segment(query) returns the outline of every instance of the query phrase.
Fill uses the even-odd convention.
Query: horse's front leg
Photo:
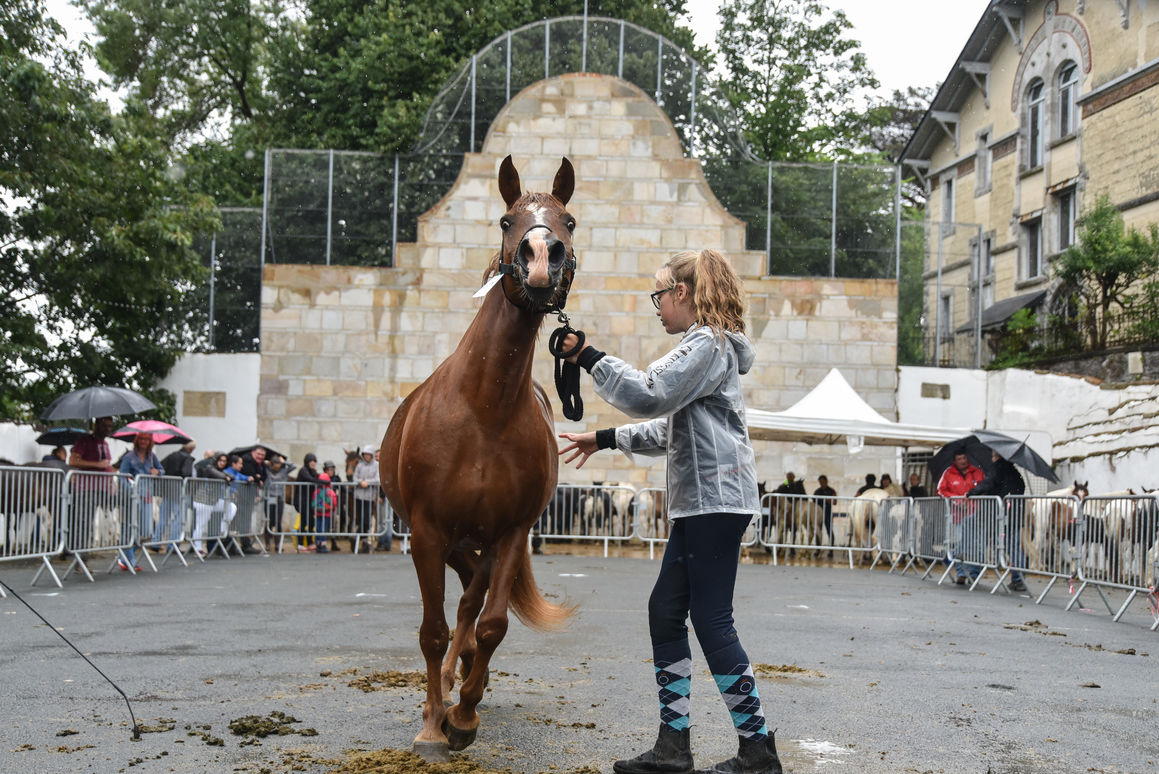
[[[463,587],[463,593],[458,607],[456,627],[449,650],[443,662],[442,673],[442,688],[448,696],[455,685],[455,671],[458,661],[462,659],[463,670],[462,674],[464,681],[471,671],[476,651],[475,622],[483,604],[490,578],[492,565],[488,559],[481,558],[472,551],[453,551],[446,563],[457,572]]]
[[[420,587],[423,606],[423,615],[419,638],[427,669],[427,691],[423,711],[423,728],[413,742],[413,751],[428,762],[449,761],[449,744],[443,729],[446,711],[443,701],[443,690],[441,676],[441,664],[448,645],[449,634],[443,608],[445,590],[444,551],[445,540],[432,528],[424,528],[425,519],[415,518],[411,542],[413,559]]]
[[[447,710],[447,736],[452,750],[463,750],[475,740],[479,722],[476,708],[482,698],[490,660],[505,636],[508,626],[508,604],[512,587],[526,549],[526,533],[516,530],[497,543],[488,592],[476,628],[475,636],[477,649],[472,667],[460,690],[460,702]]]

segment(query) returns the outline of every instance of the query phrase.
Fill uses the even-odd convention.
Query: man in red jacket
[[[955,451],[952,464],[944,471],[937,485],[937,495],[947,498],[961,498],[951,500],[949,505],[953,527],[954,544],[961,553],[966,547],[964,541],[970,539],[971,545],[980,544],[977,536],[972,535],[969,528],[973,509],[972,504],[965,498],[972,488],[984,478],[983,472],[971,464],[964,448]],[[957,584],[964,585],[967,581],[967,573],[972,579],[977,578],[979,570],[977,566],[968,566],[958,560],[957,565]],[[954,559],[954,551],[950,550],[950,558]]]

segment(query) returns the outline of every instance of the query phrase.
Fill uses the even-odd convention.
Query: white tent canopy
[[[793,406],[779,413],[749,408],[746,413],[751,439],[758,440],[800,442],[815,444],[834,444],[847,443],[852,451],[863,445],[939,447],[948,442],[971,434],[971,429],[927,426],[895,423],[885,418],[865,402],[848,383],[837,368],[833,368],[817,386]]]

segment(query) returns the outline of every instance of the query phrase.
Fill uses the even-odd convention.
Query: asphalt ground
[[[133,742],[126,704],[106,681],[12,596],[0,603],[0,772],[333,772],[355,750],[408,749],[421,724],[421,689],[377,683],[391,670],[410,676],[424,668],[417,643],[419,595],[411,561],[396,550],[390,555],[313,554],[216,559],[186,569],[172,562],[160,572],[97,574],[95,584],[73,575],[60,590],[45,581],[30,589],[33,565],[0,564],[0,579],[23,596],[124,690],[147,733]],[[1030,596],[996,595],[877,570],[743,563],[735,597],[738,630],[759,674],[760,690],[787,772],[813,772],[1145,772],[1159,770],[1158,641],[1146,603],[1135,604],[1122,622],[1112,623],[1096,593],[1082,595],[1089,611],[1063,611],[1068,590],[1061,586],[1037,607]],[[658,720],[644,610],[659,562],[641,558],[551,554],[533,560],[537,582],[550,597],[580,603],[569,629],[548,635],[526,629],[515,620],[494,660],[477,742],[462,755],[486,768],[526,772],[610,772],[612,761],[651,746]],[[695,646],[691,736],[698,766],[733,755],[735,732]],[[229,728],[249,715],[291,732],[313,729],[317,735],[235,735]]]

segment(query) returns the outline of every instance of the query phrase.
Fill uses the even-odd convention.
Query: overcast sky
[[[986,0],[821,0],[827,8],[843,10],[854,26],[853,37],[859,41],[871,67],[886,92],[911,86],[932,86],[944,80],[971,32],[990,3]],[[717,13],[720,0],[686,0],[699,45],[713,43],[718,26]]]

